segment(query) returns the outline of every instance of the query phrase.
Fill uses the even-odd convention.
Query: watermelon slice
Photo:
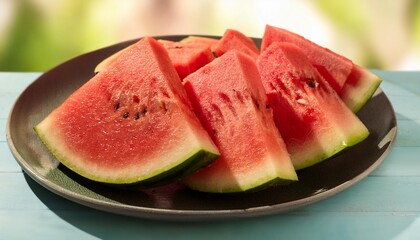
[[[130,48],[132,46],[129,46],[115,53],[103,60],[95,67],[94,72],[94,73],[98,73],[100,72],[107,67],[110,63],[121,55],[121,53]]]
[[[304,51],[309,60],[317,69],[339,95],[346,105],[354,112],[359,111],[371,97],[381,83],[381,79],[379,77],[355,64],[350,60],[316,44],[295,33],[279,28],[267,25],[264,34],[261,45],[261,51],[263,51],[274,42],[278,41],[283,42],[287,42],[295,44]]]
[[[166,40],[158,40],[165,48],[168,52],[170,58],[181,80],[190,74],[206,64],[212,61],[214,58],[213,52],[211,50],[209,44],[206,43],[189,41],[177,42]],[[101,71],[111,62],[121,54],[121,53],[127,49],[122,49],[109,57],[105,59],[96,66],[94,71],[97,73]]]
[[[197,71],[186,78],[184,85],[191,100],[196,113],[220,150],[221,157],[211,165],[202,169],[182,181],[192,189],[208,192],[241,192],[265,187],[278,182],[298,180],[287,150],[272,119],[272,110],[266,108],[266,97],[255,62],[252,58],[236,50],[232,50]]]
[[[176,70],[181,80],[187,76],[213,60],[214,56],[208,44],[202,43],[183,41],[177,42],[166,40],[158,40],[165,47],[168,52],[170,58],[175,67]]]
[[[352,111],[346,106],[336,93],[310,62],[303,51],[294,44],[278,42],[274,42],[262,52],[257,62],[268,99],[270,105],[273,109],[274,120],[285,142],[295,169],[301,169],[322,161],[363,140],[369,135],[368,130]]]
[[[189,36],[181,40],[181,42],[185,42],[200,43],[205,44],[210,47],[211,51],[214,52],[214,49],[217,44],[219,41],[219,39],[207,37],[197,36]]]
[[[186,93],[165,49],[154,38],[146,37],[124,50],[104,69],[76,91],[34,128],[36,132],[53,155],[68,168],[85,177],[95,181],[114,184],[138,184],[148,185],[171,180],[175,177],[180,177],[208,164],[220,155],[217,148],[194,114]]]
[[[213,50],[217,56],[221,56],[228,51],[234,49],[238,50],[250,56],[255,60],[258,58],[260,52],[258,48],[252,39],[246,36],[242,33],[236,30],[231,29],[227,29],[223,36],[215,46]]]

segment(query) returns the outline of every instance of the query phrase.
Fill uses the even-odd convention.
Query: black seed
[[[142,110],[141,114],[144,115],[147,113],[147,107],[146,107]]]
[[[314,88],[318,85],[317,84],[316,81],[312,78],[307,78],[306,80],[306,84],[307,83],[309,87]]]
[[[114,109],[117,110],[120,108],[120,103],[116,103],[115,105],[114,103]]]
[[[165,102],[161,102],[161,105],[165,112],[169,111],[168,110],[168,107]]]
[[[138,112],[136,112],[134,116],[134,119],[137,120],[140,118],[140,113]]]
[[[176,45],[175,48],[176,49],[182,49],[182,46],[180,46]]]
[[[260,109],[260,105],[257,99],[253,96],[251,96],[252,100],[254,104],[257,109]]]
[[[266,104],[265,108],[268,109],[270,109],[270,105]]]
[[[129,112],[125,112],[123,115],[123,118],[128,118],[129,116]]]

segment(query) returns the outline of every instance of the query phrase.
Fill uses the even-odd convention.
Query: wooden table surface
[[[382,89],[390,100],[395,110],[398,124],[397,139],[390,153],[383,163],[372,173],[360,182],[341,193],[327,199],[289,212],[261,217],[212,221],[178,222],[151,220],[117,215],[89,208],[70,201],[59,196],[42,187],[24,173],[14,158],[7,145],[5,132],[8,115],[14,102],[22,91],[42,73],[24,73],[0,72],[0,239],[202,239],[260,239],[420,239],[420,72],[373,71],[383,78]]]

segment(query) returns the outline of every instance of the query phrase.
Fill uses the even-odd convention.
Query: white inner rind
[[[366,70],[362,69],[361,70],[363,73],[363,77],[359,81],[357,87],[350,84],[345,84],[344,88],[341,90],[342,94],[340,96],[345,104],[354,112],[358,112],[365,104],[371,97],[380,84],[382,79],[376,75]]]
[[[324,159],[331,157],[339,152],[360,142],[369,136],[369,132],[365,125],[350,111],[344,111],[347,109],[343,109],[340,114],[332,109],[325,108],[325,110],[329,116],[334,116],[334,118],[331,117],[329,127],[314,129],[312,141],[306,141],[305,144],[289,144],[289,150],[292,157],[292,161],[296,170],[310,166]]]

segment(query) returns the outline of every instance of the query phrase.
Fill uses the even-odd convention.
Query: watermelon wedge
[[[186,185],[193,189],[206,192],[240,192],[261,189],[276,183],[280,182],[297,180],[297,176],[285,146],[273,121],[272,110],[266,107],[266,97],[255,62],[252,58],[236,50],[232,50],[185,78],[184,86],[191,100],[196,113],[216,144],[222,156],[212,164],[187,177],[183,181]]]
[[[170,58],[181,80],[198,69],[210,62],[215,58],[208,44],[202,43],[183,41],[177,42],[166,40],[158,40],[165,48],[168,52]]]
[[[198,42],[190,40],[191,41],[184,41],[176,42],[168,40],[163,40],[161,39],[157,41],[162,44],[166,49],[173,64],[181,80],[190,74],[206,64],[210,62],[215,58],[208,43]],[[119,51],[115,53],[109,57],[100,62],[95,68],[94,72],[97,73],[101,71],[123,52],[128,48]]]
[[[121,55],[121,53],[130,48],[132,46],[129,46],[115,53],[101,61],[95,68],[94,71],[94,73],[98,73],[104,70],[110,63]]]
[[[189,36],[181,40],[181,42],[200,43],[205,44],[210,47],[211,51],[214,52],[214,48],[217,44],[219,41],[219,39],[207,37],[199,36]]]
[[[369,134],[368,130],[357,117],[344,103],[311,63],[303,51],[294,44],[282,42],[274,42],[262,52],[257,62],[263,84],[268,98],[269,104],[273,109],[274,120],[285,142],[295,169],[302,169],[324,160],[364,140]]]
[[[82,176],[95,181],[113,184],[137,184],[146,186],[166,182],[190,173],[208,164],[218,157],[219,153],[217,148],[194,114],[186,93],[165,49],[153,38],[145,37],[122,52],[101,71],[71,95],[34,128],[36,132],[49,150],[60,162]]]
[[[236,30],[231,29],[227,29],[222,37],[216,45],[215,45],[213,50],[218,57],[222,56],[225,53],[230,50],[235,49],[240,51],[250,56],[255,60],[258,58],[260,52],[258,48],[252,39],[246,36],[242,33]]]
[[[266,26],[261,45],[261,51],[263,51],[276,41],[293,43],[303,50],[303,51],[309,60],[317,69],[339,95],[346,105],[354,112],[359,111],[371,97],[378,87],[382,80],[377,76],[365,69],[355,64],[350,60],[326,48],[322,47],[295,33],[279,28],[268,25]]]

